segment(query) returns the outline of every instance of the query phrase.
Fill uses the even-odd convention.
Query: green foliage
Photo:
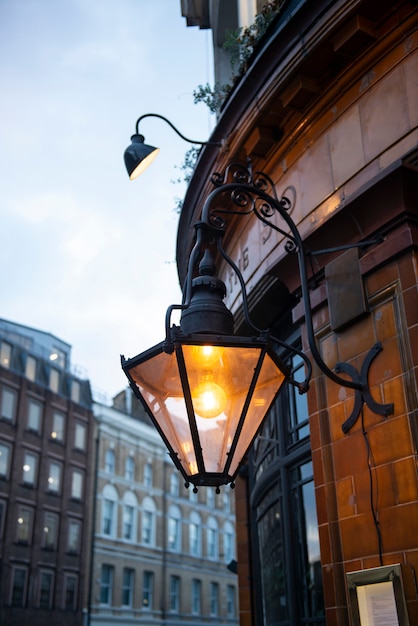
[[[223,102],[230,89],[229,85],[220,86],[217,82],[213,88],[208,83],[205,85],[199,85],[197,89],[193,91],[194,103],[195,104],[202,102],[207,105],[211,113],[215,113],[219,112]]]
[[[248,62],[254,51],[256,45],[266,32],[269,26],[273,20],[280,11],[285,0],[268,0],[263,6],[260,12],[255,17],[254,22],[245,28],[239,28],[234,31],[229,31],[223,47],[229,54],[232,71],[234,72],[235,77],[241,76],[247,70]]]
[[[182,166],[176,166],[183,174],[176,179],[171,182],[175,183],[180,183],[184,182],[187,184],[189,183],[193,173],[197,160],[200,151],[200,147],[193,146],[186,152]],[[183,204],[183,200],[179,198],[176,198],[176,204],[174,208],[174,211],[179,214],[181,211]]]
[[[285,0],[267,0],[260,11],[255,17],[253,23],[247,27],[228,32],[222,48],[229,53],[231,67],[234,80],[245,73],[247,69],[249,60],[253,54],[257,43],[266,32],[269,26],[273,20],[280,11]],[[195,104],[202,102],[207,105],[211,113],[218,113],[221,109],[223,102],[231,89],[231,85],[221,85],[217,82],[213,88],[208,84],[199,86],[193,93]]]

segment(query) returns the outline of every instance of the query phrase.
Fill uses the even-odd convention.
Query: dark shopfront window
[[[317,521],[309,437],[309,429],[306,396],[300,396],[292,386],[287,385],[272,411],[255,445],[249,460],[254,560],[255,602],[258,613],[256,623],[265,626],[323,626],[325,622]],[[303,363],[299,356],[293,359],[293,367],[300,368],[301,379]]]

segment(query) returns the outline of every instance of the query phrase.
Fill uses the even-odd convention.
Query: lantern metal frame
[[[226,252],[222,243],[230,219],[253,215],[264,224],[283,236],[285,252],[297,255],[308,342],[313,360],[328,379],[354,392],[354,405],[351,414],[342,426],[344,433],[348,432],[360,415],[364,404],[374,413],[384,416],[391,415],[394,407],[392,403],[383,404],[374,400],[369,387],[368,376],[371,363],[383,348],[379,342],[375,343],[366,356],[359,372],[352,364],[339,362],[332,371],[324,361],[316,344],[306,262],[307,253],[300,233],[291,215],[296,197],[295,189],[289,186],[279,198],[274,184],[268,175],[262,172],[253,172],[251,161],[247,160],[247,164],[231,163],[223,174],[214,173],[210,179],[215,188],[207,197],[202,210],[201,218],[195,225],[195,244],[191,250],[181,304],[169,305],[166,315],[166,341],[128,361],[122,356],[122,367],[136,396],[140,399],[167,446],[173,462],[183,475],[187,486],[192,483],[195,489],[199,486],[218,486],[230,483],[233,487],[239,466],[230,474],[228,460],[221,472],[206,472],[201,453],[201,444],[190,397],[186,391],[186,399],[192,436],[199,467],[193,476],[186,471],[179,459],[179,453],[167,438],[142,395],[130,372],[135,365],[150,357],[152,350],[169,354],[194,341],[201,341],[203,346],[213,339],[217,345],[245,342],[257,345],[264,341],[265,349],[272,359],[276,359],[285,381],[295,386],[301,394],[307,392],[312,374],[311,360],[301,351],[296,349],[264,329],[259,329],[251,319],[244,277],[237,265]],[[238,279],[242,298],[242,309],[245,321],[254,334],[253,338],[228,337],[228,332],[218,327],[218,320],[211,326],[211,303],[206,309],[206,304],[194,311],[195,289],[222,290],[225,286],[215,277],[211,251],[215,251],[232,269]],[[301,382],[294,379],[291,373],[276,355],[282,349],[300,356],[305,364],[306,379]],[[281,388],[280,384],[253,436],[246,452],[259,432],[271,406]],[[176,310],[181,311],[180,327],[171,324],[172,313]],[[383,239],[378,238],[353,244],[359,247],[380,243]],[[247,415],[243,409],[236,434],[238,438]],[[315,254],[345,249],[351,245],[314,252]],[[192,323],[186,318],[193,308]],[[234,438],[231,455],[237,445],[237,438]],[[244,455],[239,461],[240,465],[246,460]],[[204,319],[208,324],[207,328],[202,327]],[[281,220],[280,225],[276,224],[278,216]]]

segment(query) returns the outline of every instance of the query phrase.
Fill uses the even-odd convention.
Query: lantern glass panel
[[[162,352],[130,369],[129,373],[147,405],[155,423],[163,433],[171,448],[178,456],[180,462],[187,474],[193,474],[197,472],[197,465],[181,380],[177,364],[176,352],[169,354]]]
[[[244,421],[230,469],[229,473],[233,475],[237,470],[256,434],[273,401],[278,394],[285,379],[285,375],[268,353],[265,356],[250,403],[246,417]]]
[[[228,460],[228,456],[251,385],[255,370],[262,351],[262,347],[232,347],[184,345],[182,347],[191,394],[205,467],[205,471],[218,473],[223,471]],[[210,390],[206,401],[209,405],[206,415],[202,415],[201,404],[205,402],[197,397],[199,390],[205,383],[209,386],[214,385],[222,390],[222,402],[218,403],[212,399]]]

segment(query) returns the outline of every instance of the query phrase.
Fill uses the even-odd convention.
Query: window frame
[[[0,418],[5,421],[11,424],[14,424],[16,420],[17,405],[17,401],[18,395],[16,390],[6,385],[1,386],[0,405]],[[5,399],[7,395],[11,398],[10,415],[9,414],[9,410],[5,410],[6,408],[9,409],[9,406],[5,407],[6,403],[9,404]]]
[[[20,565],[12,565],[12,575],[10,579],[10,583],[9,602],[10,606],[15,607],[19,607],[24,608],[27,604],[28,580],[28,567]],[[21,594],[22,600],[21,602],[14,601],[15,591],[16,574],[23,571],[24,577]]]
[[[15,543],[21,545],[25,545],[29,546],[32,545],[33,534],[34,516],[34,508],[26,505],[19,505],[17,509],[16,524],[17,522],[15,537]],[[21,536],[21,528],[25,528],[24,534]],[[25,521],[24,517],[27,513],[27,518]]]
[[[4,462],[5,469],[4,473],[0,473],[0,479],[3,479],[7,481],[10,480],[11,460],[12,452],[13,448],[12,445],[3,440],[0,441],[0,445],[7,454]]]
[[[37,596],[37,606],[41,609],[46,610],[50,610],[53,605],[54,592],[55,580],[55,576],[54,571],[43,568],[39,570],[39,574]],[[47,600],[44,604],[43,599],[44,590],[43,587],[43,579],[49,579],[50,583],[46,590],[48,596]]]
[[[77,574],[64,572],[63,596],[62,603],[62,607],[64,611],[76,611],[78,606],[78,588],[79,582]],[[68,595],[68,584],[69,580],[74,580],[74,588],[72,591],[72,602],[70,605],[67,601]]]
[[[49,551],[57,551],[59,532],[59,515],[50,511],[44,511],[42,533],[41,545],[42,549]],[[50,528],[48,525],[52,521],[51,527],[52,533],[51,532],[52,539],[48,542],[48,535]]]
[[[48,493],[55,495],[61,495],[62,490],[62,486],[63,466],[61,462],[54,460],[50,460],[49,465],[47,483],[47,489]],[[57,468],[58,472],[58,476],[56,477],[52,476],[52,467]],[[52,487],[57,479],[57,487]]]
[[[102,606],[112,606],[113,593],[114,573],[115,569],[113,565],[105,563],[102,563],[101,568],[100,584],[99,599],[99,604]],[[104,580],[104,575],[105,571],[108,575],[108,580]],[[104,591],[106,595],[106,601],[102,601],[103,595]]]
[[[144,570],[143,574],[142,585],[142,608],[148,610],[152,610],[153,608],[154,579],[154,572],[148,570]]]
[[[26,427],[29,432],[34,433],[40,435],[42,434],[43,420],[43,410],[44,408],[43,403],[33,398],[28,398],[27,408],[26,423]],[[38,420],[38,425],[36,426],[31,425],[31,407],[36,407],[39,412],[37,416],[36,415],[36,420]]]
[[[134,603],[135,576],[135,570],[130,567],[124,567],[122,571],[122,582],[121,605],[124,608],[132,608]],[[128,594],[128,602],[124,602],[125,594]]]
[[[23,451],[22,475],[21,480],[21,484],[27,487],[35,488],[37,486],[38,478],[39,454],[31,450],[25,449]],[[32,468],[32,463],[33,465],[33,471]]]

